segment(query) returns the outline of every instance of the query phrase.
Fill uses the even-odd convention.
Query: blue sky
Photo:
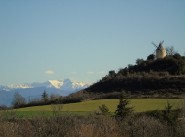
[[[78,81],[95,82],[108,73],[109,70],[117,70],[125,67],[129,64],[134,64],[137,58],[141,58],[146,59],[148,55],[152,53],[155,49],[151,43],[153,41],[157,43],[164,40],[164,46],[173,46],[179,53],[183,55],[185,51],[185,0],[174,0],[33,0],[29,1],[21,0],[1,0],[0,3],[0,84],[37,82],[42,82],[51,79],[59,79],[70,78]]]

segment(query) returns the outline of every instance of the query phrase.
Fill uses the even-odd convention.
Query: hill
[[[113,70],[109,71],[109,74],[104,77],[98,82],[90,86],[90,87],[83,91],[83,93],[93,93],[98,94],[102,93],[123,92],[123,91],[130,94],[131,95],[141,95],[152,96],[157,95],[165,97],[176,97],[182,95],[185,91],[185,57],[180,55],[181,54],[175,54],[173,55],[169,55],[162,59],[154,59],[150,54],[147,59],[148,60],[138,59],[136,60],[136,64],[134,65],[127,65],[129,66],[122,69],[120,69],[117,73]]]

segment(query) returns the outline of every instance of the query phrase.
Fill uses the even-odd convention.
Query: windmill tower
[[[165,42],[163,41],[161,42],[160,42],[158,46],[153,42],[152,43],[156,48],[155,52],[153,53],[156,53],[156,58],[158,59],[166,57],[166,49],[161,45]]]

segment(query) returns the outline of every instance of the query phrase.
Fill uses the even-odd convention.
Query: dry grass
[[[176,125],[172,127],[163,122],[156,118],[144,115],[145,114],[134,114],[127,117],[122,120],[118,118],[113,117],[109,116],[99,115],[92,114],[88,116],[61,115],[61,109],[63,109],[63,106],[58,106],[52,106],[53,116],[49,117],[41,117],[41,116],[29,118],[18,118],[15,111],[9,110],[11,111],[4,110],[0,112],[0,137],[185,137],[185,120],[180,120]]]
[[[126,118],[122,121],[113,117],[107,116],[96,115],[86,116],[62,116],[56,115],[52,117],[37,117],[29,119],[18,119],[14,118],[10,119],[0,118],[0,137],[57,137],[171,137],[175,135],[179,137],[184,137],[185,133],[184,129],[185,121],[181,121],[177,126],[176,132],[172,134],[168,126],[154,118],[146,116],[130,116]]]

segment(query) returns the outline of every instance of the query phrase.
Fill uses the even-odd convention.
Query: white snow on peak
[[[66,79],[62,80],[49,80],[49,81],[52,85],[54,87],[58,89],[69,90],[76,89],[74,90],[78,89],[85,88],[89,86],[89,84],[82,82],[71,81],[70,79]]]
[[[5,87],[8,87],[6,88],[13,89],[22,89],[31,88],[31,85],[29,84],[11,84]]]
[[[76,90],[74,91],[79,90],[80,90],[88,87],[89,85],[89,84],[82,82],[72,81],[69,79],[66,79],[62,80],[49,80],[45,82],[37,82],[29,84],[11,84],[7,86],[3,86],[3,85],[0,86],[0,90],[6,90],[8,91],[14,89],[20,89],[35,88],[41,87],[50,88],[55,88],[61,90],[67,90],[71,91]]]
[[[44,90],[46,90],[50,96],[52,94],[56,95],[65,96],[66,96],[70,94],[86,88],[90,85],[89,84],[81,82],[72,81],[69,79],[66,79],[62,80],[49,80],[45,82],[37,82],[29,84],[15,84],[5,85],[0,85],[0,105],[2,104],[9,105],[10,107],[13,96],[16,91],[17,92],[23,96],[26,100],[35,99],[41,98],[41,96]]]
[[[49,80],[49,81],[55,88],[60,89],[61,87],[64,83],[63,81],[55,80]]]

